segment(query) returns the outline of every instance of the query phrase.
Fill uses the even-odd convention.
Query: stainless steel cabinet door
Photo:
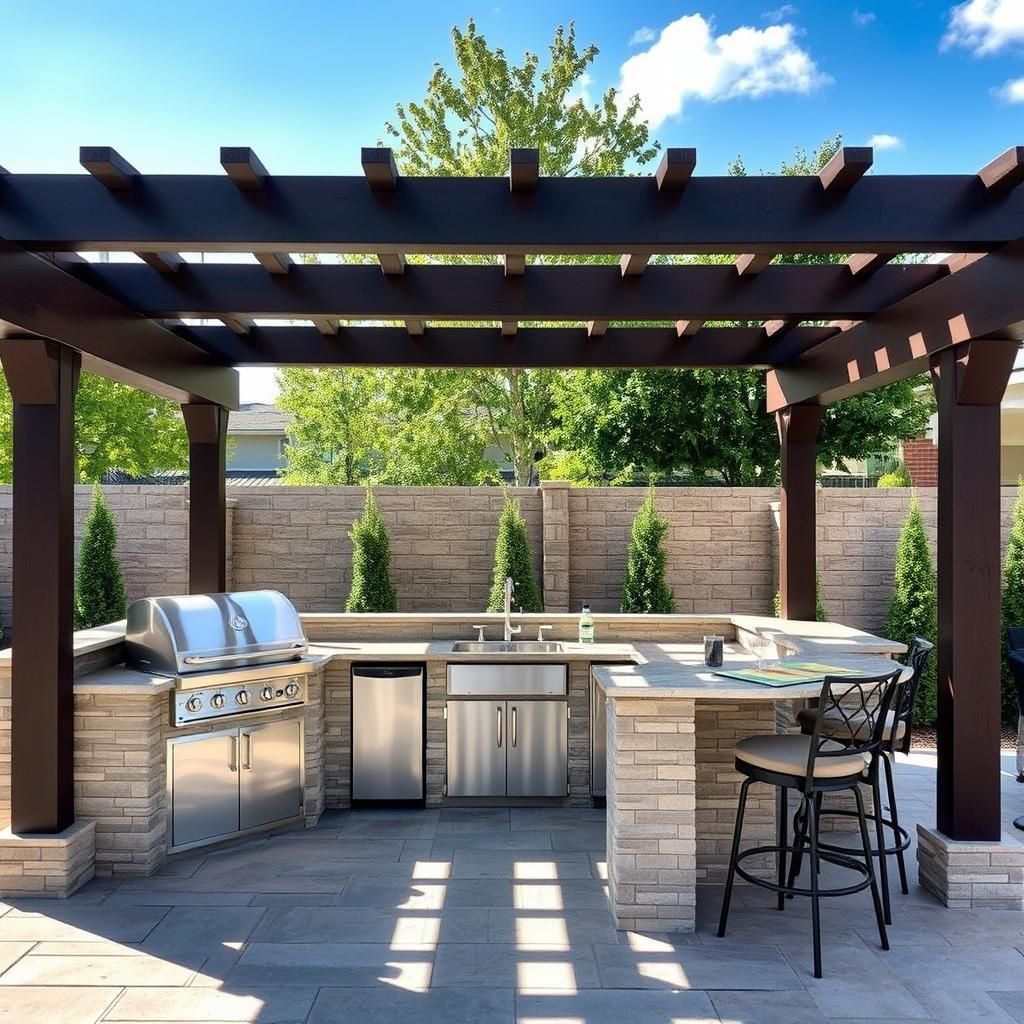
[[[237,765],[237,730],[196,738],[183,738],[170,742],[168,750],[171,780],[171,847],[176,848],[236,832],[239,827],[239,788]]]
[[[302,810],[302,761],[301,722],[297,720],[284,720],[239,729],[239,817],[241,830],[295,817]]]
[[[567,701],[508,701],[507,796],[565,797],[567,788],[568,733]]]
[[[506,792],[506,758],[505,735],[506,702],[502,701],[450,700],[447,704],[447,745],[448,767],[447,795],[453,797],[475,797],[504,796]]]

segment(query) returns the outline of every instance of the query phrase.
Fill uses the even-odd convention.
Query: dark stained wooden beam
[[[342,327],[336,337],[324,337],[316,328],[299,326],[253,327],[248,335],[236,335],[220,325],[190,328],[190,334],[214,355],[238,366],[309,365],[439,367],[634,367],[641,368],[704,367],[766,367],[773,364],[764,357],[770,349],[761,327],[704,328],[692,336],[680,338],[673,327],[606,327],[602,335],[590,333],[586,327],[519,327],[514,338],[503,338],[498,327],[424,326],[420,320],[417,332],[403,327]],[[789,360],[827,339],[835,331],[820,327],[798,327],[783,338],[783,357]]]
[[[382,272],[386,275],[396,276],[405,273],[406,261],[404,254],[398,253],[380,253],[377,257]]]
[[[230,181],[242,192],[260,191],[270,175],[254,151],[248,147],[220,147],[220,162]]]
[[[586,326],[588,337],[599,337],[604,335],[608,328],[608,321],[604,320],[589,320]]]
[[[500,324],[500,333],[503,338],[508,338],[513,337],[517,334],[518,328],[518,322],[514,320],[503,320]]]
[[[819,172],[818,177],[823,188],[829,193],[840,193],[848,191],[867,173],[873,162],[873,151],[871,147],[841,147]]]
[[[338,320],[325,317],[312,318],[314,326],[321,335],[327,337],[332,337],[337,335],[339,328]]]
[[[516,277],[521,276],[525,273],[526,263],[526,258],[524,254],[503,254],[503,260],[504,272],[506,277]]]
[[[689,337],[694,335],[702,328],[705,321],[698,319],[690,319],[686,320],[677,320],[675,326],[676,332],[679,337]]]
[[[426,328],[425,319],[405,319],[405,327],[406,333],[410,336],[421,336],[425,334]]]
[[[993,336],[1024,338],[1024,290],[1019,285],[1024,276],[1024,239],[964,267],[898,302],[767,377],[768,411],[799,402],[816,401],[828,403],[927,371],[932,356],[965,341]]]
[[[769,266],[776,253],[748,253],[737,256],[735,264],[736,273],[742,277],[753,277],[759,274]]]
[[[514,193],[529,192],[536,190],[539,179],[539,150],[535,148],[511,148],[510,155],[509,189]]]
[[[117,191],[130,188],[139,177],[139,172],[112,147],[80,146],[80,163],[88,172],[108,189]]]
[[[189,442],[189,594],[220,593],[227,590],[226,499],[226,444],[229,413],[222,407],[206,403],[189,403],[181,406]]]
[[[1011,191],[1024,181],[1024,146],[1013,146],[1002,153],[978,172],[978,177],[989,192],[998,193]]]
[[[287,274],[294,264],[289,253],[281,252],[275,253],[267,252],[262,252],[254,254],[257,260],[268,273],[280,275]]]
[[[938,615],[937,828],[950,839],[966,841],[998,841],[1002,832],[1000,798],[1000,703],[1001,651],[1004,640],[1000,626],[1001,532],[1000,491],[1000,403],[1019,347],[1016,339],[988,339],[945,349],[933,360],[932,371],[938,407],[938,446],[937,547]]]
[[[697,154],[695,148],[667,148],[655,173],[655,178],[658,190],[662,193],[672,193],[682,191],[690,179],[696,166]]]
[[[144,263],[161,274],[174,273],[183,265],[184,261],[180,254],[176,252],[141,252],[137,254]]]
[[[992,196],[974,175],[868,176],[838,201],[813,177],[694,177],[667,203],[646,177],[548,178],[522,202],[504,178],[405,178],[386,200],[369,189],[365,177],[276,176],[257,198],[239,191],[225,175],[146,175],[135,189],[113,194],[85,175],[6,175],[0,207],[0,235],[37,251],[136,251],[492,253],[814,253],[991,251],[1016,239],[1024,218],[1024,189]],[[396,182],[383,164],[382,182]]]
[[[779,561],[779,587],[781,615],[787,619],[814,621],[816,617],[816,490],[817,440],[823,415],[823,408],[814,404],[786,407],[775,414],[780,441],[781,469]]]
[[[399,176],[392,149],[386,147],[363,147],[361,151],[361,162],[365,180],[372,192],[391,192],[396,190]]]
[[[237,373],[189,341],[138,314],[49,261],[0,238],[0,329],[5,333],[20,332],[50,339],[81,351],[85,369],[175,400],[214,399],[228,406],[237,405],[238,387]],[[140,272],[159,278],[144,266],[135,265]]]
[[[222,314],[218,317],[229,330],[236,334],[244,335],[249,333],[254,325],[252,318],[246,316]]]
[[[896,254],[888,253],[859,253],[847,257],[846,264],[852,275],[868,275],[873,273],[890,262]]]
[[[12,587],[13,649],[11,691],[11,828],[14,833],[58,833],[74,823],[74,653],[74,485],[76,478],[76,452],[74,442],[74,407],[81,362],[78,352],[41,339],[0,340],[0,355],[13,399],[13,478]]]
[[[787,318],[785,319],[776,319],[765,321],[764,328],[766,336],[777,340],[800,324],[799,318]]]
[[[755,277],[739,279],[731,265],[650,265],[643,274],[623,281],[620,269],[609,265],[535,265],[528,274],[510,279],[500,265],[408,265],[403,275],[384,275],[371,265],[295,265],[287,276],[270,277],[253,264],[188,264],[180,273],[164,278],[137,265],[111,263],[86,265],[77,270],[82,279],[151,316],[214,317],[225,311],[259,317],[299,318],[326,314],[345,319],[393,320],[414,317],[434,319],[605,320],[761,320],[797,316],[804,319],[863,319],[948,274],[946,266],[922,265],[886,266],[872,275],[851,275],[845,266],[771,265]]]
[[[647,267],[650,258],[650,254],[633,253],[627,253],[620,258],[619,269],[622,277],[634,277],[642,275]]]

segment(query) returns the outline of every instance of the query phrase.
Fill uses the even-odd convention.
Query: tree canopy
[[[188,463],[188,442],[178,406],[169,401],[95,375],[83,373],[76,398],[75,411],[75,440],[79,482],[99,482],[107,471],[117,469],[134,476],[144,476],[160,470],[185,469]],[[13,475],[12,452],[12,402],[6,379],[0,373],[0,482],[10,483]]]

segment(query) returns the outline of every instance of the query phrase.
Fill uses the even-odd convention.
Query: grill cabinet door
[[[518,797],[565,797],[567,792],[568,734],[567,701],[508,701],[507,795]]]
[[[232,834],[239,829],[239,777],[237,769],[237,730],[194,738],[182,738],[170,741],[168,752],[171,764],[171,847],[179,847]]]
[[[242,830],[296,817],[303,808],[301,721],[292,719],[241,728],[239,743],[239,776],[240,784],[239,807],[240,826]]]
[[[506,701],[462,700],[449,700],[447,704],[447,750],[448,762],[447,795],[451,797],[479,797],[504,796],[506,791]]]

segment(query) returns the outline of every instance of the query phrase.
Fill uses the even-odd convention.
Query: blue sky
[[[601,48],[587,90],[594,99],[610,86],[637,90],[662,144],[698,147],[698,173],[724,173],[728,160],[741,153],[750,171],[775,168],[798,144],[809,148],[838,131],[853,145],[876,139],[875,169],[880,172],[972,172],[1011,144],[1024,143],[1024,0],[797,0],[710,0],[565,3],[561,0],[392,0],[386,3],[245,0],[130,0],[0,0],[5,59],[0,64],[0,163],[15,172],[78,170],[78,145],[113,145],[143,172],[216,173],[220,145],[251,145],[273,173],[358,173],[359,146],[376,143],[397,102],[420,98],[434,62],[451,62],[450,28],[474,17],[487,39],[518,59],[526,49],[543,52],[557,24],[575,20],[579,41]]]

